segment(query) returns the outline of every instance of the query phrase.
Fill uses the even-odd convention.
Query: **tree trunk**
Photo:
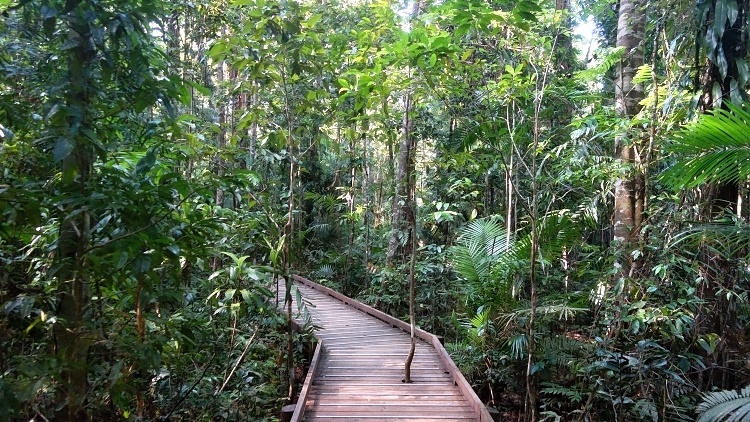
[[[405,383],[411,383],[411,366],[414,357],[416,344],[416,338],[415,293],[416,287],[415,276],[416,254],[417,250],[416,243],[416,224],[415,213],[412,213],[410,232],[412,232],[411,253],[409,272],[409,304],[410,326],[410,347],[405,364]],[[413,197],[414,189],[409,200],[412,210],[416,210],[416,204],[413,202],[414,196]]]
[[[218,122],[219,128],[216,139],[218,151],[223,151],[226,145],[227,107],[226,101],[220,100],[215,105],[218,109]],[[221,92],[224,88],[225,72],[224,68],[225,64],[222,60],[218,65],[216,76],[217,80],[217,91]],[[219,176],[224,175],[224,167],[226,164],[220,154],[220,153],[215,156],[215,169],[214,173]],[[224,191],[222,187],[218,187],[216,191],[215,198],[216,205],[223,208],[224,202]]]
[[[295,164],[299,157],[296,156],[296,142],[294,138],[294,125],[291,100],[286,74],[282,68],[281,74],[284,100],[284,109],[287,128],[287,142],[286,146],[289,157],[289,164],[287,214],[287,221],[283,229],[282,267],[284,272],[286,285],[285,299],[287,330],[287,341],[286,364],[288,387],[288,402],[292,402],[295,398],[294,369],[294,351],[292,301],[291,289],[292,285],[291,273],[292,263],[292,255],[291,244],[295,233],[294,212],[296,207],[295,188],[297,184],[297,168]]]
[[[85,206],[72,200],[73,205],[67,205],[59,215],[60,227],[55,260],[59,266],[56,276],[59,284],[57,320],[53,328],[56,355],[61,368],[57,391],[58,411],[53,419],[57,421],[83,421],[88,419],[85,403],[88,390],[88,353],[90,337],[84,324],[90,300],[89,287],[85,265],[85,254],[90,242],[91,217]],[[83,22],[71,11],[70,18],[70,38],[77,44],[76,48],[69,50],[68,65],[69,90],[66,94],[67,105],[72,109],[80,109],[80,115],[70,116],[65,137],[73,135],[64,141],[72,144],[72,150],[62,161],[61,191],[84,198],[93,179],[93,149],[84,133],[93,131],[90,114],[92,81],[91,68],[95,55],[90,26]],[[80,33],[81,28],[85,28],[87,33]]]
[[[415,241],[413,237],[409,235],[409,229],[405,222],[409,212],[409,194],[415,187],[415,178],[411,178],[415,168],[415,161],[417,145],[416,139],[413,135],[413,121],[411,117],[413,105],[412,87],[408,87],[404,95],[404,111],[402,137],[401,137],[397,172],[391,222],[391,233],[386,256],[386,263],[390,264],[399,252],[404,256],[404,251],[410,250],[411,242]],[[409,20],[410,26],[424,8],[424,0],[418,0],[413,2]],[[407,71],[408,78],[412,79],[412,73],[410,67]],[[400,242],[404,235],[408,236],[405,242]]]
[[[370,259],[370,215],[372,208],[369,191],[370,187],[370,174],[368,154],[369,145],[368,144],[369,120],[365,118],[362,122],[361,134],[363,145],[363,180],[362,185],[364,212],[363,222],[365,227],[364,256],[365,285],[365,289],[369,288],[370,284],[370,273],[368,268],[368,264]]]
[[[638,236],[640,217],[637,213],[643,210],[643,204],[637,201],[643,201],[643,194],[639,195],[637,190],[641,188],[642,183],[639,179],[642,173],[638,166],[641,161],[636,156],[642,149],[640,148],[642,135],[636,128],[618,136],[615,141],[615,158],[624,169],[622,174],[615,184],[615,201],[613,221],[613,238],[622,255],[617,263],[617,278],[627,277],[632,274],[633,265],[631,252],[634,238]],[[643,0],[621,0],[618,20],[617,47],[623,47],[625,51],[617,69],[615,81],[616,114],[623,119],[632,119],[640,110],[640,103],[644,96],[643,86],[632,82],[638,68],[644,64],[645,13]]]
[[[387,251],[386,262],[390,264],[399,253],[409,249],[410,241],[402,242],[403,236],[408,236],[408,228],[405,224],[409,205],[408,193],[411,189],[411,180],[410,175],[414,168],[414,151],[416,144],[412,136],[413,122],[410,115],[412,107],[412,94],[408,91],[405,95],[405,108],[403,120],[403,126],[397,165],[397,170],[391,220],[391,233]]]

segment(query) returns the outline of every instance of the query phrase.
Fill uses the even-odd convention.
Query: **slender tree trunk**
[[[254,164],[256,157],[256,152],[258,137],[258,119],[254,117],[251,127],[250,135],[250,139],[248,149],[249,159],[251,164]],[[252,83],[251,102],[251,109],[254,114],[257,110],[259,102],[259,86],[254,82]]]
[[[347,294],[347,286],[349,285],[350,271],[352,252],[355,233],[355,223],[354,214],[356,202],[356,169],[355,160],[356,144],[353,135],[349,140],[349,173],[350,181],[348,189],[348,202],[349,226],[347,242],[347,253],[343,286],[344,294]]]
[[[515,229],[514,222],[514,204],[513,197],[514,199],[513,184],[513,168],[514,154],[510,154],[509,162],[506,171],[506,202],[507,206],[506,215],[506,245],[510,244],[511,236]]]
[[[363,145],[363,181],[362,185],[364,212],[365,239],[364,252],[364,262],[363,262],[365,273],[365,289],[369,288],[370,284],[370,274],[368,266],[370,258],[370,215],[372,208],[371,199],[369,191],[370,187],[370,172],[368,154],[369,145],[368,144],[369,119],[364,119],[362,122],[361,134]]]
[[[413,136],[413,120],[411,115],[413,107],[413,94],[409,86],[404,95],[405,110],[402,124],[403,128],[400,145],[396,183],[391,222],[391,234],[388,246],[386,258],[386,263],[392,263],[395,256],[400,252],[402,256],[404,251],[410,249],[411,243],[416,240],[408,235],[408,228],[405,223],[409,212],[409,192],[415,188],[416,178],[411,178],[415,168],[415,163],[417,144],[416,137]],[[410,17],[410,26],[424,8],[424,0],[413,1]],[[407,239],[402,249],[401,245],[401,239],[406,233]],[[413,76],[410,67],[406,72],[409,79]]]
[[[88,352],[91,336],[85,325],[90,300],[89,285],[85,264],[85,254],[90,242],[91,217],[85,205],[67,205],[59,215],[60,227],[55,259],[59,268],[56,275],[59,284],[57,318],[53,328],[56,355],[61,368],[57,391],[58,410],[54,417],[55,421],[81,421],[88,420],[85,404],[89,386],[88,379]],[[93,181],[93,150],[84,132],[94,133],[91,120],[92,63],[95,58],[95,51],[91,41],[90,26],[78,15],[84,12],[79,10],[70,12],[70,38],[78,45],[67,54],[69,89],[66,95],[66,102],[70,108],[79,110],[81,114],[69,116],[69,127],[65,132],[66,142],[72,143],[72,151],[61,161],[61,190],[71,195],[86,197],[89,186]]]
[[[417,246],[416,237],[416,214],[414,211],[412,219],[410,219],[412,236],[409,275],[409,304],[410,326],[410,347],[405,364],[405,383],[411,383],[411,366],[414,357],[416,344],[416,337],[415,333],[416,329],[415,302],[415,290],[416,292],[415,271]],[[412,210],[416,211],[416,205],[414,201],[413,190],[412,196],[409,200]]]
[[[219,153],[215,156],[215,174],[221,177],[224,173],[224,168],[226,164],[221,154],[226,147],[227,105],[225,100],[218,100],[215,105],[218,109],[218,119],[219,129],[216,140]],[[218,65],[216,73],[217,83],[217,91],[221,91],[226,88],[224,87],[225,75],[225,64],[222,60]],[[224,203],[224,189],[220,187],[216,189],[215,201],[217,206],[223,207]]]
[[[295,163],[298,158],[295,153],[294,126],[291,101],[287,83],[286,74],[282,68],[281,74],[284,93],[284,102],[285,116],[287,123],[287,149],[289,156],[289,189],[287,205],[287,222],[283,229],[284,238],[282,247],[283,255],[283,266],[286,284],[285,303],[287,310],[287,340],[286,367],[288,379],[288,402],[294,401],[295,396],[294,371],[294,352],[292,302],[291,290],[292,286],[291,272],[292,264],[292,255],[291,246],[295,229],[294,220],[296,179],[297,169]]]
[[[412,138],[413,122],[410,115],[412,110],[412,95],[408,91],[405,95],[405,108],[403,120],[403,127],[398,158],[394,197],[392,206],[391,227],[391,233],[388,246],[386,260],[387,263],[392,263],[399,252],[403,252],[402,243],[405,243],[405,247],[409,247],[410,241],[402,242],[402,238],[406,235],[408,236],[408,229],[405,225],[407,213],[409,205],[408,200],[408,193],[410,190],[410,172],[413,167],[413,154],[414,142]]]
[[[642,189],[641,171],[637,165],[642,161],[635,156],[642,151],[641,144],[642,135],[638,129],[633,129],[617,137],[615,148],[615,158],[624,169],[624,174],[615,182],[615,203],[613,221],[613,236],[617,246],[621,252],[621,257],[617,265],[618,278],[632,275],[633,260],[631,254],[632,244],[640,229],[641,216],[636,214],[643,211],[643,196],[638,192]],[[626,119],[633,118],[641,109],[640,101],[644,98],[643,85],[632,83],[638,68],[644,64],[645,13],[643,0],[621,0],[618,21],[617,46],[625,49],[624,55],[618,67],[615,80],[615,99],[617,116]]]
[[[416,289],[416,279],[415,272],[417,248],[417,228],[416,219],[417,215],[416,202],[416,183],[417,175],[415,165],[413,161],[416,154],[416,142],[409,146],[412,150],[410,159],[412,162],[407,176],[408,186],[407,197],[404,199],[407,204],[405,219],[409,224],[410,265],[409,266],[409,303],[410,325],[410,349],[405,364],[405,383],[411,383],[411,365],[414,357],[416,342],[416,337],[415,333],[416,329],[415,301]]]

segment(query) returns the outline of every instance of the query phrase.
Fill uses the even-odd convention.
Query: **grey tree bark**
[[[633,128],[615,138],[615,158],[624,170],[622,174],[615,184],[615,191],[613,225],[613,237],[625,258],[621,258],[617,263],[619,276],[623,278],[632,274],[633,264],[630,253],[633,241],[640,229],[643,206],[643,173],[640,168],[641,161],[639,156],[643,137],[638,129]],[[615,80],[615,102],[617,116],[624,119],[630,119],[637,115],[641,108],[640,102],[644,97],[643,85],[633,83],[633,79],[639,67],[644,64],[644,44],[646,15],[644,0],[621,0],[618,21],[617,46],[624,48],[625,52],[617,69]]]

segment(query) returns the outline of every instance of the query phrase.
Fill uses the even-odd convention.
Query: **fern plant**
[[[735,390],[725,390],[703,394],[703,401],[697,406],[696,411],[699,414],[697,422],[741,422],[750,420],[750,384],[739,391]]]

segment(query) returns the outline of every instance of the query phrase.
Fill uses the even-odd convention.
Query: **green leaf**
[[[321,21],[322,17],[322,14],[313,14],[305,23],[308,28],[311,28]]]
[[[728,16],[727,2],[733,2],[736,0],[715,0],[714,14],[714,18],[712,28],[718,39],[722,38],[724,33]]]
[[[713,106],[718,109],[722,106],[723,100],[723,89],[721,85],[718,81],[714,81],[712,88],[712,92]],[[727,60],[724,60],[725,65]]]
[[[41,15],[43,22],[43,30],[45,35],[49,38],[53,36],[57,22],[57,18],[58,14],[56,10],[43,4],[41,8]]]
[[[115,267],[116,269],[120,269],[124,268],[127,263],[129,259],[129,254],[125,251],[120,251],[115,254],[116,258],[117,257],[116,261],[116,265]]]
[[[246,289],[242,289],[240,292],[242,296],[244,301],[249,305],[253,304],[254,300],[253,299],[250,291]]]
[[[733,26],[736,22],[739,14],[738,6],[738,2],[734,0],[726,0],[727,13],[726,14],[729,27]]]
[[[437,61],[437,57],[435,53],[432,53],[429,59],[429,65],[432,67],[434,67]]]
[[[137,175],[143,175],[151,170],[155,164],[156,160],[156,147],[151,147],[146,153],[138,162],[136,166],[135,173]]]
[[[639,67],[636,72],[632,80],[633,84],[640,84],[651,81],[652,77],[652,70],[650,65],[644,64]]]
[[[542,9],[536,2],[528,0],[522,0],[517,3],[516,8],[519,10],[527,12],[540,12],[543,10]]]
[[[208,49],[208,56],[214,60],[218,60],[222,59],[224,54],[230,49],[227,43],[223,41],[217,41]]]
[[[731,103],[735,104],[739,104],[742,102],[743,98],[741,93],[740,88],[736,80],[733,77],[730,81],[730,89],[729,94]]]
[[[211,91],[209,88],[202,85],[196,82],[190,80],[186,80],[185,83],[190,86],[197,90],[197,91],[203,95],[207,96],[211,95]]]
[[[258,293],[266,297],[271,297],[275,294],[265,287],[261,286],[257,286],[256,289]]]
[[[136,258],[133,262],[131,270],[133,275],[137,276],[148,272],[151,267],[151,255],[147,254],[142,254]]]
[[[61,137],[57,139],[53,152],[53,156],[55,161],[62,161],[70,155],[74,148],[73,142],[69,138]]]
[[[715,63],[719,69],[720,74],[722,78],[726,78],[728,70],[728,62],[722,45],[719,45],[715,55]]]
[[[533,13],[516,9],[513,12],[514,18],[516,18],[516,25],[520,28],[526,30],[530,28],[528,22],[536,22],[536,17]]]
[[[739,81],[739,85],[746,86],[750,79],[750,69],[747,60],[743,58],[737,58],[735,63],[736,63],[738,73]]]

